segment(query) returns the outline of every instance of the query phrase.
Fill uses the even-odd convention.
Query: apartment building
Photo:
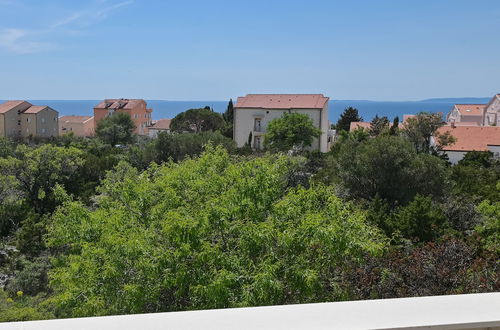
[[[94,127],[94,116],[83,116],[69,115],[67,116],[63,116],[59,118],[59,135],[66,134],[72,132],[75,136],[84,137],[88,137],[93,136],[95,132]]]
[[[500,126],[500,94],[495,94],[487,104],[455,104],[446,117],[447,122],[456,126]]]
[[[233,125],[234,135],[234,139],[238,147],[242,147],[249,142],[254,149],[262,149],[267,126],[270,121],[283,115],[283,113],[290,112],[307,114],[312,120],[315,126],[322,130],[321,136],[313,141],[311,148],[325,152],[329,151],[330,143],[328,134],[330,126],[328,119],[328,102],[329,98],[319,94],[248,94],[243,97],[238,97],[237,101],[234,107],[234,120]]]
[[[148,109],[146,101],[142,99],[120,99],[106,99],[104,100],[94,107],[94,129],[100,121],[106,117],[120,112],[129,114],[136,127],[135,133],[139,135],[148,135],[148,130],[152,123],[151,115],[152,113],[152,109]]]
[[[17,100],[13,101],[8,101],[0,105],[0,136],[13,138],[26,137],[35,137],[48,138],[58,136],[58,112],[48,106],[41,106],[33,105],[26,101]]]

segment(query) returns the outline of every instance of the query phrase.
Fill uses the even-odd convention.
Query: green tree
[[[483,222],[475,228],[477,232],[482,238],[482,245],[488,250],[493,252],[496,256],[500,255],[500,202],[492,202],[488,200],[484,200],[478,207],[479,211],[483,217]],[[500,179],[497,183],[497,191],[500,196]]]
[[[335,127],[338,131],[349,131],[351,122],[358,122],[363,121],[362,117],[360,117],[358,113],[358,109],[351,107],[347,107],[349,108],[345,108],[343,112],[340,116]]]
[[[60,192],[64,205],[54,215],[48,239],[50,246],[56,248],[66,247],[54,262],[55,267],[51,272],[51,285],[56,295],[51,300],[58,317],[100,315],[310,302],[339,299],[344,293],[340,283],[331,284],[338,267],[348,260],[361,260],[364,256],[381,253],[386,243],[382,234],[375,228],[367,224],[364,214],[335,196],[331,188],[323,186],[288,188],[288,179],[298,166],[291,157],[273,156],[234,160],[222,147],[210,148],[198,158],[153,166],[142,173],[122,162],[103,181],[95,207],[90,209]]]
[[[389,121],[387,117],[386,116],[380,117],[379,118],[377,114],[372,120],[370,124],[370,135],[373,136],[377,136],[388,129],[389,125]]]
[[[444,125],[442,115],[438,113],[433,113],[421,112],[413,117],[408,118],[403,124],[402,133],[414,146],[417,152],[422,153],[430,153],[433,149],[431,138],[434,137],[438,143],[436,147],[441,147],[455,143],[455,139],[449,134],[436,135],[437,130]]]
[[[222,129],[225,127],[225,123],[224,119],[222,115],[213,111],[208,107],[203,108],[195,109],[190,109],[184,112],[180,113],[173,118],[171,122],[170,127],[173,132],[177,132],[181,133],[183,132],[198,133],[206,131],[214,131]]]
[[[333,164],[333,171],[339,180],[340,186],[350,198],[358,198],[370,200],[378,196],[392,205],[398,205],[405,204],[412,200],[416,194],[437,196],[442,196],[446,177],[446,171],[445,162],[437,157],[425,154],[417,154],[414,148],[406,139],[396,136],[381,136],[361,142],[350,140],[336,147],[337,156]]]
[[[390,128],[389,134],[392,135],[398,135],[399,133],[399,118],[400,117],[396,116],[393,121],[393,123],[391,127]]]
[[[209,144],[216,146],[220,145],[230,152],[233,152],[236,148],[235,142],[231,139],[224,136],[219,132],[209,132],[189,134],[182,134],[160,133],[154,142],[153,146],[155,154],[154,159],[157,163],[166,162],[170,160],[177,162],[182,160],[188,157],[192,157],[201,154],[205,146]]]
[[[232,139],[233,137],[233,131],[234,111],[234,107],[232,99],[230,99],[226,110],[224,114],[223,113],[223,117],[226,123],[226,127],[224,129],[223,135]]]
[[[96,128],[96,136],[106,143],[114,147],[119,144],[128,144],[132,142],[134,138],[134,131],[136,127],[134,123],[128,114],[118,112],[99,121]]]
[[[271,120],[268,124],[264,142],[266,147],[273,150],[286,151],[296,147],[300,149],[311,146],[314,138],[318,138],[321,134],[321,130],[315,127],[311,118],[307,114],[295,113],[284,113],[282,117]]]
[[[431,197],[416,195],[415,197],[407,206],[399,208],[396,212],[392,220],[392,231],[398,230],[404,237],[412,239],[417,239],[422,242],[432,241],[438,238],[442,233],[446,224],[447,220],[441,208],[433,202]]]

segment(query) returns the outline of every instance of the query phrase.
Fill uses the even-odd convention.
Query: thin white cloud
[[[132,0],[124,1],[105,6],[108,2],[105,0],[97,0],[90,6],[83,10],[77,11],[68,16],[56,21],[45,28],[36,30],[32,30],[17,28],[9,28],[0,30],[0,48],[9,52],[22,54],[33,53],[49,50],[55,48],[56,43],[43,42],[39,38],[49,39],[54,34],[62,32],[67,32],[73,34],[78,30],[97,22],[105,19],[111,15],[113,11],[132,3]],[[6,0],[0,0],[0,4]]]
[[[52,48],[52,45],[50,43],[34,41],[29,39],[31,32],[27,30],[17,29],[10,28],[12,29],[5,29],[0,31],[0,47],[10,52],[22,54],[33,53],[47,50]]]
[[[94,16],[95,19],[100,20],[107,18],[111,12],[117,9],[130,4],[134,1],[131,0],[129,1],[125,1],[118,3],[112,5],[97,11]]]

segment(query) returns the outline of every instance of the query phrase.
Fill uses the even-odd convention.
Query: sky
[[[119,97],[167,100],[225,100],[250,93],[322,93],[333,99],[370,100],[414,100],[445,97],[487,97],[500,92],[500,1],[494,0],[365,0],[302,0],[237,0],[226,1],[160,0],[0,0],[0,99],[98,99]]]

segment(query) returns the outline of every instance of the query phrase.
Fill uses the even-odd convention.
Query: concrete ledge
[[[500,329],[500,293],[475,294],[374,300],[294,305],[195,311],[130,315],[22,322],[4,323],[0,324],[0,329],[32,330],[39,329],[64,330],[105,329],[109,330],[156,329],[283,329],[453,329]]]

